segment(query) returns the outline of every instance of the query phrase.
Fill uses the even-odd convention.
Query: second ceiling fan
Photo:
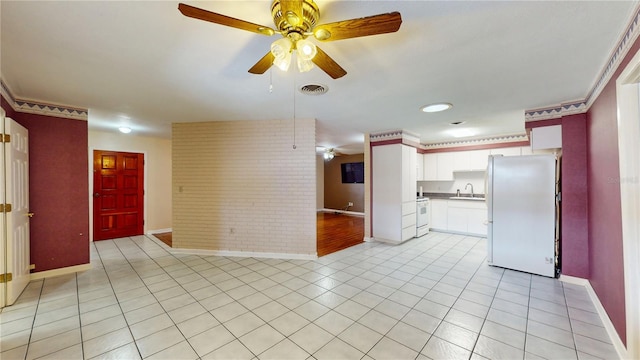
[[[306,38],[311,36],[320,41],[332,41],[373,35],[397,32],[402,22],[400,12],[394,12],[324,24],[317,25],[320,16],[319,9],[313,0],[274,0],[271,6],[271,13],[277,30],[272,28],[223,15],[181,3],[178,7],[180,12],[186,16],[264,35],[271,36],[277,33],[283,37],[271,44],[271,50],[256,63],[248,72],[255,74],[261,74],[267,71],[273,64],[284,70],[288,68],[292,60],[292,54],[295,50],[297,65],[300,71],[307,71],[316,65],[334,79],[345,76],[347,72],[322,50]]]

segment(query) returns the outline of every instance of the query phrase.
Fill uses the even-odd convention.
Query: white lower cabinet
[[[467,218],[468,222],[467,227],[467,233],[473,234],[487,236],[487,211],[486,204],[482,204],[486,206],[480,209],[467,209]]]
[[[434,230],[479,236],[487,236],[487,225],[486,227],[487,211],[486,204],[480,201],[466,200],[431,199],[431,217],[430,228]]]
[[[451,202],[454,204],[449,204],[447,211],[447,230],[455,232],[466,233],[468,228],[467,219],[467,209],[465,208],[456,206],[458,201],[460,200],[456,200]]]
[[[431,207],[430,212],[430,220],[429,224],[431,229],[438,230],[447,231],[447,206],[448,200],[442,199],[431,199],[430,202]]]

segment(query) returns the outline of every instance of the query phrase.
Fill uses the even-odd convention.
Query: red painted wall
[[[588,180],[589,188],[588,195],[589,209],[588,213],[589,231],[589,280],[623,342],[626,342],[625,304],[621,214],[619,178],[619,165],[617,131],[617,103],[615,81],[630,60],[640,48],[640,39],[635,42],[607,85],[590,108],[587,114],[588,168]]]
[[[42,115],[14,112],[3,98],[2,106],[10,117],[28,129],[29,133],[29,149],[30,153],[29,176],[30,210],[36,214],[30,221],[30,231],[31,263],[36,265],[35,272],[48,270],[89,263],[89,211],[88,188],[88,130],[86,121],[66,119]]]
[[[562,118],[562,152],[561,175],[562,196],[561,209],[561,266],[562,274],[582,278],[589,278],[588,204],[587,159],[587,129],[586,114],[569,115]]]

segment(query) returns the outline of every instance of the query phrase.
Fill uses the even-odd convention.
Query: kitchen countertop
[[[456,193],[431,193],[423,192],[421,197],[418,194],[418,198],[422,198],[425,197],[431,199],[444,199],[448,200],[452,197],[456,197]],[[484,199],[486,195],[482,194],[474,194],[473,198],[475,199],[473,200],[469,199],[469,200],[474,201],[478,201],[477,198]],[[459,200],[461,201],[465,200],[464,197],[470,197],[470,194],[462,194],[455,200]]]

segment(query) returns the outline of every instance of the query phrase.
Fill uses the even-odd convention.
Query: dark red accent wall
[[[14,112],[6,101],[2,98],[2,106],[10,117],[28,129],[29,133],[29,177],[30,211],[36,213],[30,223],[30,239],[31,263],[36,265],[35,272],[90,263],[89,244],[88,156],[88,129],[86,121],[67,119],[42,115]]]
[[[588,181],[589,187],[588,195],[589,209],[588,213],[589,233],[589,280],[600,301],[607,312],[622,341],[626,344],[625,299],[620,196],[619,177],[619,160],[617,130],[617,103],[615,83],[620,74],[630,60],[640,48],[640,40],[636,40],[623,61],[588,111],[587,116]]]
[[[589,270],[588,212],[587,152],[586,113],[562,117],[562,151],[561,174],[562,197],[561,210],[561,264],[562,274],[586,279],[590,277]]]

